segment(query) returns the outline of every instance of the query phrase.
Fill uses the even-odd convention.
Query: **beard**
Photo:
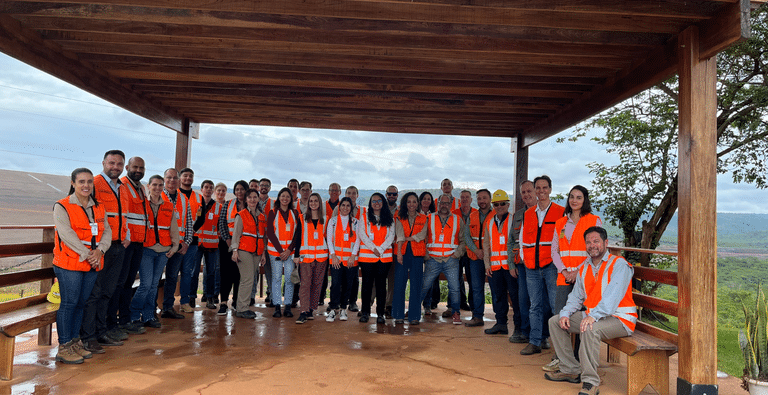
[[[143,178],[144,174],[143,172],[132,172],[128,171],[127,174],[128,178],[135,182],[138,182]]]

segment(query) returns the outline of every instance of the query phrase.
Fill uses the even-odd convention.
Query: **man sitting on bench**
[[[595,226],[586,230],[584,236],[588,257],[579,269],[579,276],[564,308],[549,320],[550,335],[556,352],[560,362],[559,371],[545,373],[545,379],[552,381],[584,382],[579,395],[597,395],[600,379],[597,372],[601,344],[602,340],[632,335],[638,315],[632,296],[631,281],[634,272],[633,268],[624,258],[607,253],[608,242],[606,229]],[[574,356],[570,333],[580,333],[581,341],[578,362]],[[587,309],[581,312],[582,305]]]

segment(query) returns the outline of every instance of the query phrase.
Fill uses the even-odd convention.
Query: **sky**
[[[236,180],[267,177],[272,180],[274,191],[292,178],[311,181],[315,189],[326,189],[331,182],[337,182],[343,186],[354,185],[361,189],[383,190],[392,183],[400,189],[438,189],[443,178],[453,179],[455,189],[502,189],[514,194],[514,156],[511,152],[511,138],[499,138],[407,134],[275,127],[201,124],[199,138],[192,141],[191,167],[195,172],[196,185],[205,179],[226,183],[230,188]],[[145,159],[147,169],[145,178],[173,166],[176,132],[135,115],[16,60],[0,53],[0,169],[67,175],[76,167],[87,167],[99,173],[104,152],[111,149],[122,149],[128,157],[139,156]],[[586,166],[591,162],[614,163],[617,159],[588,137],[601,131],[593,130],[577,142],[557,143],[557,137],[568,136],[573,131],[567,130],[529,148],[529,177],[546,174],[553,178],[553,193],[565,195],[573,185],[580,184],[591,190],[593,177]],[[733,184],[728,174],[718,176],[717,202],[719,212],[768,213],[768,190],[759,190],[749,184]]]

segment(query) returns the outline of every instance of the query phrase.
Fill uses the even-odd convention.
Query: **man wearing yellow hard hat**
[[[504,190],[498,190],[493,193],[491,201],[494,208],[495,214],[492,221],[487,221],[487,227],[484,231],[483,244],[483,258],[492,296],[492,304],[496,320],[496,324],[492,327],[485,330],[485,334],[508,334],[508,317],[509,305],[507,301],[507,294],[513,303],[513,319],[516,329],[520,324],[520,314],[514,307],[518,305],[517,301],[518,297],[516,282],[510,273],[510,268],[514,271],[514,259],[512,229],[513,220],[509,212],[510,198]]]

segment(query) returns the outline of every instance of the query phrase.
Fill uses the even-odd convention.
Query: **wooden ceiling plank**
[[[45,42],[35,33],[26,29],[16,20],[6,15],[0,14],[0,51],[75,86],[147,119],[181,133],[183,117],[171,110],[164,108],[138,95],[105,74],[100,70],[78,60],[74,55],[64,52],[54,44]]]
[[[598,31],[641,32],[675,34],[697,19],[660,15],[653,16],[591,13],[579,13],[545,10],[528,10],[476,7],[438,7],[415,3],[381,3],[346,1],[341,0],[330,4],[325,0],[272,2],[242,2],[254,6],[251,11],[196,10],[180,8],[158,8],[109,5],[5,1],[0,12],[11,14],[30,15],[120,19],[132,21],[180,23],[198,25],[215,25],[247,27],[270,22],[282,17],[329,18],[355,20],[461,24],[499,26],[518,26]]]
[[[736,3],[730,4],[720,11],[716,17],[705,22],[700,27],[700,60],[705,60],[715,55],[726,48],[738,42],[744,41],[751,36],[750,17],[750,0],[738,0]]]

